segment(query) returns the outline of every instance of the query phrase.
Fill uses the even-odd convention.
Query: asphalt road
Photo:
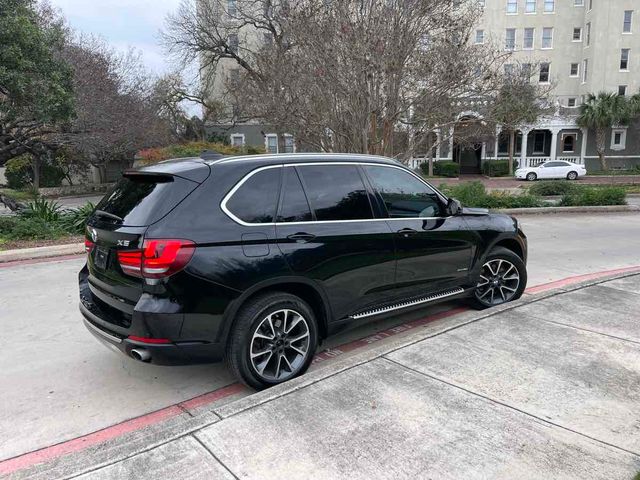
[[[140,364],[112,352],[98,343],[85,329],[77,309],[76,275],[82,263],[81,258],[0,269],[0,327],[3,333],[0,339],[0,384],[3,388],[0,410],[0,460],[80,436],[114,424],[180,402],[234,382],[222,365],[205,365],[185,367],[162,367]],[[640,217],[635,214],[599,215],[574,217],[566,215],[522,217],[523,227],[530,240],[529,286],[537,285],[581,274],[640,265],[640,250],[636,246],[640,235]],[[408,318],[389,319],[335,337],[328,343],[329,347],[363,337]],[[448,307],[442,304],[410,314],[412,318],[420,318]]]

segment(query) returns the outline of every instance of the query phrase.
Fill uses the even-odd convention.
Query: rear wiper
[[[95,210],[95,214],[99,216],[110,218],[117,221],[122,222],[124,222],[122,218],[114,214],[101,210]]]

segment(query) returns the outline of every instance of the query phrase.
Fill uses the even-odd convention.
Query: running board
[[[444,291],[440,293],[431,295],[413,300],[399,303],[388,306],[370,310],[356,314],[350,316],[350,318],[355,320],[371,316],[378,315],[414,306],[435,301],[464,293],[466,291],[460,287],[453,289]]]

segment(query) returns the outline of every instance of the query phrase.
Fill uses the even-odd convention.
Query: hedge
[[[33,184],[33,169],[31,156],[27,155],[21,155],[6,162],[5,175],[9,188],[19,190],[27,188]],[[57,166],[44,163],[40,167],[40,187],[57,187],[61,185],[65,175],[62,169]]]
[[[482,171],[485,176],[496,177],[500,177],[509,176],[509,165],[508,160],[489,160],[484,163],[482,167]],[[518,162],[514,159],[513,167],[515,172],[518,167]]]
[[[577,189],[572,193],[567,194],[563,196],[560,202],[560,206],[595,206],[618,205],[627,205],[625,188],[617,187],[582,187]]]
[[[544,206],[544,202],[538,197],[530,194],[518,195],[514,195],[507,192],[498,192],[488,193],[482,182],[476,181],[472,182],[466,182],[456,186],[441,185],[440,189],[447,195],[457,199],[466,207],[486,208],[493,209],[516,208],[531,208]]]
[[[459,164],[451,161],[438,161],[433,163],[433,172],[434,176],[449,177],[458,177],[460,172]],[[425,162],[420,165],[423,174],[428,175],[428,170],[429,166],[428,162]]]
[[[566,180],[559,180],[555,181],[548,181],[538,182],[529,187],[528,192],[533,195],[545,196],[566,195],[573,193],[580,188],[576,184]]]
[[[176,158],[197,157],[205,150],[210,150],[218,152],[224,155],[259,154],[265,152],[264,148],[250,147],[240,148],[216,142],[191,142],[187,143],[170,145],[162,148],[152,148],[143,150],[137,153],[143,164],[150,164],[169,159]]]

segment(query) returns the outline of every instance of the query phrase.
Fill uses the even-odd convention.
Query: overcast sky
[[[163,53],[158,41],[158,32],[163,26],[166,14],[177,10],[180,0],[49,0],[53,6],[60,9],[70,25],[75,30],[89,34],[95,34],[103,38],[114,47],[120,50],[125,50],[130,46],[142,51],[144,62],[153,73],[161,73],[169,69],[169,64]]]

